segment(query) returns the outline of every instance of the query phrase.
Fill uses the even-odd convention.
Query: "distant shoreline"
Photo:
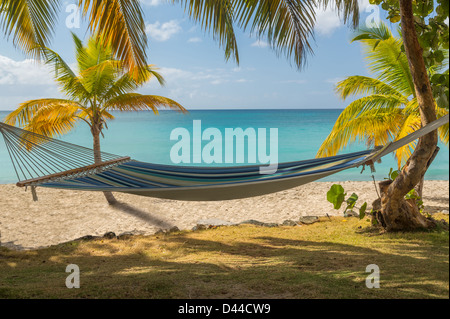
[[[312,111],[329,110],[339,110],[343,111],[345,109],[343,108],[188,108],[187,111],[243,111],[278,111],[301,110],[308,110]],[[175,112],[172,110],[159,110],[159,112]],[[0,112],[12,112],[15,110],[0,110]],[[149,110],[138,111],[140,112],[144,112],[153,113],[153,111]],[[114,112],[119,113],[123,113],[125,112],[115,111],[111,111]]]

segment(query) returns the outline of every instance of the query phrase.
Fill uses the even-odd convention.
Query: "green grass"
[[[137,236],[127,240],[105,239],[72,242],[34,251],[14,251],[0,248],[0,298],[449,298],[449,232],[444,230],[425,232],[382,234],[368,228],[369,223],[355,218],[333,218],[308,226],[267,228],[252,226],[223,227],[195,232],[190,231],[156,236]],[[77,264],[81,271],[81,289],[67,289],[64,283],[69,274],[64,271],[68,264]],[[369,289],[365,287],[366,267],[370,264],[377,264],[380,268],[380,289]],[[448,216],[439,216],[448,221]]]

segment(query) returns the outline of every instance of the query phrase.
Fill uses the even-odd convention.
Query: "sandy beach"
[[[326,199],[326,193],[334,182],[317,182],[281,192],[247,199],[213,202],[191,202],[156,199],[125,194],[116,194],[116,198],[122,203],[116,206],[108,206],[102,193],[90,192],[76,192],[38,188],[39,202],[33,202],[30,191],[26,192],[14,185],[0,185],[0,219],[1,245],[9,248],[18,250],[45,247],[69,241],[88,235],[101,236],[108,232],[113,232],[118,235],[128,231],[137,234],[153,234],[160,229],[168,229],[176,225],[180,230],[191,229],[201,220],[216,219],[236,223],[251,219],[263,222],[281,223],[286,220],[297,220],[302,216],[311,216],[340,215],[342,211],[335,211],[332,206]],[[431,213],[449,211],[449,181],[426,181],[424,189],[424,203],[427,211]],[[355,191],[360,197],[361,203],[367,201],[370,205],[377,197],[373,182],[339,182],[349,194]]]

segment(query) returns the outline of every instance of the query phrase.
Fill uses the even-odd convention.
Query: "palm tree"
[[[180,104],[168,98],[152,95],[144,95],[133,92],[152,78],[156,78],[160,84],[164,84],[164,80],[152,65],[146,66],[139,70],[139,77],[136,79],[131,70],[127,70],[125,63],[114,58],[112,47],[105,44],[101,37],[92,37],[85,46],[76,35],[72,34],[76,49],[76,58],[78,75],[73,71],[60,55],[48,48],[42,47],[37,47],[33,50],[40,50],[46,63],[55,67],[55,79],[68,99],[48,98],[28,101],[23,103],[5,119],[6,123],[13,125],[17,123],[25,129],[32,132],[50,137],[67,133],[74,128],[77,123],[81,121],[89,125],[93,138],[94,159],[96,164],[102,162],[100,143],[100,138],[108,120],[115,119],[110,111],[130,111],[151,110],[157,114],[159,107],[165,107],[184,112],[185,110]],[[105,195],[109,203],[113,204],[115,200],[111,193],[106,191]]]
[[[351,96],[363,96],[350,103],[339,116],[332,130],[321,146],[317,154],[318,157],[334,156],[349,144],[357,140],[366,142],[369,147],[379,146],[402,138],[417,130],[421,127],[421,121],[417,99],[407,58],[402,49],[403,42],[401,38],[394,37],[389,29],[384,23],[377,28],[360,28],[352,41],[358,41],[362,43],[369,70],[376,77],[358,76],[350,76],[337,84],[336,91],[343,100]],[[399,170],[410,157],[416,146],[416,141],[397,150],[395,154]],[[449,144],[449,126],[447,123],[438,130],[442,143]],[[449,112],[436,104],[436,112],[439,118]],[[429,69],[430,77],[437,69]],[[423,178],[418,188],[422,190]]]
[[[402,49],[403,42],[401,38],[394,37],[386,25],[382,24],[377,28],[366,29],[360,28],[352,41],[358,41],[362,43],[369,70],[375,77],[361,76],[357,75],[348,77],[337,84],[336,91],[342,99],[363,94],[364,96],[350,103],[340,115],[331,132],[321,146],[317,154],[318,157],[334,156],[350,143],[357,140],[366,142],[369,147],[384,145],[388,142],[397,140],[413,132],[421,127],[421,123],[417,100],[411,73],[408,66],[408,60]],[[415,142],[396,150],[395,155],[399,170],[410,156],[415,147]],[[439,129],[440,139],[448,145],[449,138],[448,133],[449,128],[448,124]],[[436,104],[436,111],[439,117],[449,112]],[[435,70],[428,69],[431,76]]]
[[[300,67],[304,64],[306,55],[312,52],[309,39],[313,34],[315,22],[315,12],[318,6],[325,7],[334,4],[345,22],[352,18],[353,26],[357,27],[359,18],[358,0],[194,0],[168,0],[174,4],[180,4],[191,18],[202,26],[205,32],[210,32],[224,49],[226,59],[233,58],[239,63],[239,56],[234,27],[236,25],[244,30],[248,29],[259,37],[265,37],[275,51],[293,59],[295,64]],[[94,34],[101,36],[112,49],[116,58],[124,61],[124,66],[134,71],[132,76],[138,76],[135,71],[141,71],[146,64],[147,37],[140,0],[78,0],[78,6],[83,16],[88,19],[89,30]],[[26,53],[33,52],[35,58],[40,58],[40,51],[29,51],[37,45],[49,46],[63,0],[0,0],[0,27],[4,34]]]

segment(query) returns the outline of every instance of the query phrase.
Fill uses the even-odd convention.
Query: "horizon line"
[[[250,110],[343,110],[346,108],[289,108],[284,107],[280,108],[195,108],[185,109],[188,111],[212,111],[216,110],[221,111],[229,111]],[[151,110],[127,111],[122,111],[114,110],[111,112],[119,112],[123,113],[130,112],[154,112]],[[12,110],[0,110],[0,112],[11,112],[16,110],[14,109],[10,109]],[[159,112],[166,111],[173,111],[175,110],[165,109],[160,109]]]

